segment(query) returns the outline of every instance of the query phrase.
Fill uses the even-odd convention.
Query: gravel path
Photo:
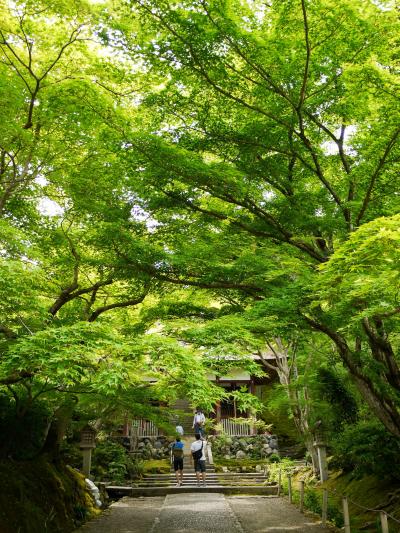
[[[194,493],[173,494],[164,497],[131,498],[125,497],[115,503],[98,518],[90,522],[78,530],[77,533],[232,533],[279,533],[283,532],[306,533],[326,533],[331,530],[318,525],[306,516],[301,514],[295,506],[291,505],[284,499],[272,497],[233,496],[229,497],[219,493]]]

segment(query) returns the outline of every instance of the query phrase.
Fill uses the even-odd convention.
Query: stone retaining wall
[[[259,459],[266,458],[274,453],[279,453],[278,446],[278,441],[276,436],[257,435],[252,436],[240,437],[220,435],[221,436],[210,436],[209,440],[212,446],[213,455],[218,458],[233,459],[244,459],[248,458]]]
[[[173,439],[163,436],[159,436],[157,437],[140,437],[138,443],[137,449],[135,450],[135,454],[138,459],[158,459],[169,458],[170,449],[169,447]]]

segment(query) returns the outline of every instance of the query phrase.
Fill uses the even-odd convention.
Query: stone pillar
[[[255,386],[254,379],[255,378],[251,377],[250,386],[249,385],[249,390],[251,394],[255,395],[256,390]],[[252,435],[256,435],[257,433],[257,431],[254,425],[251,425],[250,430],[250,434]],[[250,416],[254,416],[253,415],[250,411]]]
[[[319,467],[320,474],[320,478],[321,482],[324,482],[328,480],[328,468],[326,454],[326,445],[324,442],[320,441],[316,441],[314,444],[317,450]]]
[[[207,449],[208,461],[210,465],[214,465],[212,452],[212,447],[210,442],[207,442]]]
[[[83,461],[83,465],[82,470],[85,476],[85,477],[89,478],[90,474],[91,466],[91,458],[92,448],[84,448],[83,450],[82,448]]]

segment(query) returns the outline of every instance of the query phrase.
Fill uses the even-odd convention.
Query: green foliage
[[[339,366],[337,357],[387,431],[400,437],[399,398],[399,198],[395,185],[399,169],[400,109],[398,96],[399,19],[394,8],[360,0],[301,2],[202,2],[178,1],[108,2],[28,1],[1,4],[0,123],[0,388],[5,420],[26,443],[27,457],[38,449],[45,418],[61,441],[73,417],[100,421],[107,430],[128,416],[147,418],[166,428],[174,400],[184,397],[208,411],[226,394],[207,379],[209,372],[220,377],[237,366],[262,377],[252,354],[265,354],[281,341],[288,369],[267,408],[294,421],[303,438],[312,436],[311,424],[322,418],[332,434],[350,435],[357,410],[348,377],[324,369]],[[231,394],[240,408],[260,412],[260,402],[242,389]],[[120,455],[115,459],[109,453],[110,476],[121,480],[129,469]],[[361,442],[354,435],[354,446],[343,441],[346,468],[355,465]],[[388,439],[389,456],[396,449]],[[269,375],[281,369],[267,368]]]
[[[397,266],[400,260],[399,252],[400,246],[400,214],[389,217],[381,217],[364,225],[351,235],[347,242],[337,249],[327,264],[321,267],[322,275],[320,282],[319,303],[335,322],[339,324],[341,328],[351,328],[357,330],[361,319],[371,317],[389,317],[386,323],[388,328],[396,330],[398,320],[396,316],[398,305],[398,290],[400,282],[399,273]],[[350,321],[342,319],[351,317]]]
[[[317,491],[314,487],[308,487],[305,489],[304,500],[304,504],[305,508],[314,513],[320,516],[322,515],[322,495],[321,491]],[[342,528],[344,523],[342,509],[336,505],[328,499],[327,519],[337,527]]]
[[[92,454],[92,471],[96,479],[107,480],[113,483],[120,484],[127,480],[137,477],[142,472],[143,465],[136,463],[132,460],[123,446],[113,441],[103,441],[98,443]]]
[[[335,440],[332,442],[334,453],[334,459],[332,463],[332,468],[341,468],[346,472],[352,471],[355,477],[359,478],[369,475],[375,475],[379,477],[400,480],[400,471],[398,465],[398,455],[400,451],[400,445],[398,440],[386,432],[382,424],[372,420],[373,421],[359,421],[356,425],[346,427],[342,433],[338,433]]]
[[[333,433],[333,437],[342,430],[345,425],[351,424],[355,423],[358,417],[358,407],[356,399],[344,382],[343,376],[332,368],[320,367],[316,373],[316,380],[315,384],[318,391],[318,397],[327,402],[329,406],[328,409],[327,418],[324,416],[324,429],[329,430]]]
[[[37,402],[29,407],[19,410],[17,405],[8,395],[0,393],[0,433],[2,437],[0,440],[0,457],[11,457],[15,460],[25,460],[34,458],[41,448],[45,437],[48,424],[52,414],[49,405],[42,401]]]

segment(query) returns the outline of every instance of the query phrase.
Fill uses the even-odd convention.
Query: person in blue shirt
[[[177,436],[175,442],[173,443],[171,448],[173,460],[173,464],[177,482],[177,486],[182,486],[183,480],[183,455],[184,455],[183,451],[184,445],[181,441],[181,437]]]

